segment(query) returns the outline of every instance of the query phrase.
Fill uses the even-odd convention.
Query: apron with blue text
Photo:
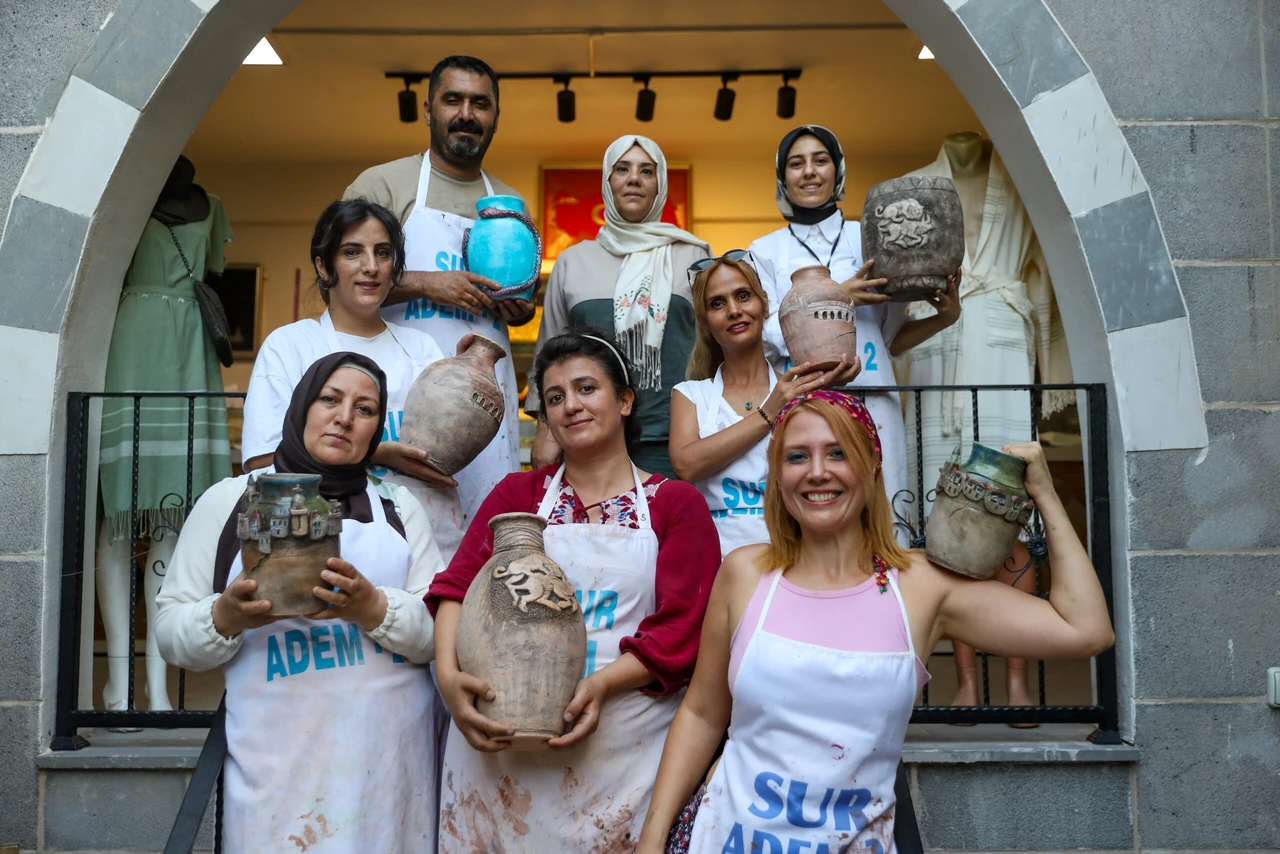
[[[430,732],[436,696],[427,667],[411,663],[377,645],[354,623],[294,617],[244,632],[242,649],[223,667],[226,683],[226,726],[228,750],[225,772],[224,850],[232,854],[304,850],[313,854],[416,854],[435,851],[437,802],[436,751]],[[387,523],[381,500],[371,484],[367,490],[374,521],[365,524],[344,518],[340,542],[341,554],[375,585],[404,588],[412,557],[406,540]],[[240,556],[235,557],[228,581],[234,580],[244,568]]]
[[[690,854],[836,854],[840,852],[893,853],[896,773],[917,688],[916,659],[905,607],[902,612],[910,649],[903,652],[846,652],[768,634],[763,625],[782,573],[775,571],[754,632],[744,653],[732,688],[733,708],[728,741],[697,812],[689,848]],[[901,609],[903,600],[892,573],[888,581]]]
[[[900,397],[898,393],[873,393],[873,386],[894,386],[896,382],[889,352],[883,338],[881,320],[886,310],[884,305],[865,305],[856,307],[855,317],[859,355],[862,360],[862,370],[852,385],[866,392],[865,403],[876,424],[881,440],[884,458],[882,468],[887,496],[892,501],[899,491],[908,488],[906,442]],[[789,235],[783,240],[781,253],[775,264],[779,283],[788,283],[785,290],[780,286],[780,300],[789,288],[790,276],[795,270],[815,263],[795,238]],[[860,248],[847,257],[832,259],[830,276],[839,283],[854,277],[862,261]],[[860,246],[860,235],[853,232],[858,228],[857,222],[845,222],[842,240],[848,240]],[[791,359],[775,365],[780,374],[792,367]],[[895,525],[895,532],[900,542],[906,542],[906,534]],[[901,499],[894,504],[901,509],[905,506]]]
[[[602,703],[598,728],[575,748],[561,751],[484,753],[471,747],[455,726],[449,732],[442,774],[440,852],[575,852],[632,851],[645,816],[667,732],[683,693],[655,698],[630,689],[609,698]],[[604,668],[620,656],[620,640],[635,634],[641,621],[656,608],[655,579],[659,544],[650,522],[648,500],[635,467],[637,529],[599,523],[551,525],[544,530],[545,553],[562,567],[581,601],[587,628],[587,657],[584,676]],[[551,513],[565,472],[562,464],[536,512],[545,518]]]
[[[464,519],[457,489],[440,489],[429,487],[421,481],[381,466],[370,466],[370,473],[381,480],[407,488],[427,510],[435,540],[446,566],[460,545],[465,528]],[[393,364],[378,363],[387,379],[387,412],[382,441],[399,441],[399,431],[403,418],[404,403],[411,385],[427,364],[416,361],[400,341],[394,323],[387,323],[387,329],[400,348],[404,358]],[[328,311],[320,316],[319,322],[331,352],[347,349],[338,338]]]
[[[458,340],[468,333],[475,333],[495,341],[508,355],[495,365],[498,382],[504,396],[505,414],[497,435],[475,460],[455,475],[465,520],[462,529],[497,483],[508,474],[519,470],[517,401],[518,389],[507,325],[503,319],[486,312],[473,315],[457,307],[442,305],[425,297],[402,304],[386,306],[382,312],[384,319],[419,329],[431,335],[445,354],[454,354]],[[462,269],[462,237],[475,221],[462,216],[426,207],[431,172],[430,153],[424,155],[414,207],[404,226],[406,246],[406,270],[413,271],[438,272]],[[482,173],[486,194],[493,195],[493,189],[488,176]]]
[[[767,542],[769,538],[764,516],[764,495],[767,481],[769,436],[767,434],[723,469],[694,485],[706,500],[720,537],[722,558],[737,547],[751,544]],[[704,439],[730,427],[744,419],[728,404],[723,395],[722,368],[718,368],[712,383],[685,384],[680,390],[692,388],[697,399],[692,400],[696,408],[700,438]],[[777,376],[769,370],[769,393],[776,387]],[[752,410],[746,417],[759,418]]]

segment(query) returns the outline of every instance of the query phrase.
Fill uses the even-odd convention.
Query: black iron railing
[[[88,743],[75,732],[79,727],[144,728],[208,728],[214,720],[215,711],[186,709],[186,671],[179,670],[176,710],[141,710],[134,707],[135,660],[134,649],[137,627],[139,538],[176,536],[176,530],[144,531],[138,508],[139,471],[143,428],[142,401],[152,399],[186,400],[188,414],[185,492],[167,495],[161,504],[189,512],[199,495],[193,493],[193,467],[196,438],[196,400],[244,398],[244,393],[204,392],[157,392],[101,393],[74,392],[69,395],[66,418],[66,459],[57,694],[52,750],[76,750]],[[82,708],[77,697],[81,668],[93,665],[80,659],[86,527],[86,503],[95,499],[98,473],[88,471],[90,444],[90,403],[94,399],[132,400],[133,414],[132,476],[130,518],[129,627],[127,708],[118,710]],[[147,566],[148,572],[164,568]]]
[[[81,708],[77,700],[80,668],[88,663],[80,661],[86,500],[98,481],[87,470],[90,430],[90,401],[94,398],[131,398],[134,416],[132,536],[131,567],[138,562],[138,538],[152,533],[140,530],[137,497],[142,401],[149,398],[179,399],[188,401],[187,492],[173,497],[189,511],[198,495],[192,495],[192,461],[194,454],[196,400],[204,398],[244,398],[237,393],[80,393],[69,394],[67,413],[67,463],[65,487],[57,708],[52,749],[75,749],[85,744],[75,733],[78,727],[208,728],[216,715],[212,710],[186,709],[186,672],[179,671],[177,708],[171,711],[142,710],[134,708],[134,655],[129,656],[128,704],[124,710]],[[979,394],[997,392],[1026,393],[1031,438],[1038,437],[1042,394],[1052,391],[1077,392],[1088,505],[1088,546],[1109,606],[1113,609],[1110,517],[1107,398],[1104,384],[1072,385],[903,386],[881,389],[914,398],[914,418],[909,418],[905,429],[915,432],[915,448],[922,450],[925,438],[921,405],[926,394],[965,393],[971,399],[973,439],[981,441]],[[981,670],[981,705],[963,707],[933,703],[927,685],[911,719],[917,723],[1079,723],[1096,725],[1095,740],[1106,744],[1119,742],[1114,651],[1109,650],[1094,658],[1096,691],[1092,703],[1081,705],[1051,705],[1046,702],[1045,664],[1038,661],[1038,703],[1026,706],[992,705],[988,654],[980,650],[976,652]],[[899,525],[908,532],[912,546],[924,547],[925,506],[931,499],[936,477],[924,471],[923,453],[918,452],[909,480],[914,488],[903,490],[892,498]],[[1045,551],[1036,516],[1028,526],[1028,548],[1032,555],[1037,595],[1046,596],[1042,575]],[[136,637],[137,572],[130,573],[130,638]],[[854,387],[848,391],[863,394],[867,389]]]

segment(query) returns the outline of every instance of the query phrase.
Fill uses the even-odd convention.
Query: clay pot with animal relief
[[[792,286],[780,303],[778,313],[780,326],[792,364],[799,365],[809,361],[816,370],[829,370],[835,367],[844,355],[850,362],[857,354],[855,308],[851,298],[831,277],[829,267],[813,265],[800,268],[791,275]]]
[[[237,533],[241,542],[242,576],[257,580],[257,587],[250,599],[268,600],[273,604],[269,614],[277,616],[316,614],[329,604],[313,595],[313,587],[326,586],[320,577],[329,558],[340,557],[339,541],[342,525],[341,504],[327,500],[319,494],[320,474],[266,473],[250,479],[238,506]]]
[[[493,554],[472,582],[463,601],[456,643],[458,662],[462,671],[485,680],[497,695],[491,702],[477,696],[476,709],[488,718],[514,727],[514,735],[495,739],[512,742],[513,750],[544,750],[547,741],[565,733],[564,713],[582,676],[586,655],[586,629],[583,613],[572,584],[561,568],[545,554],[542,534],[547,520],[535,514],[518,512],[496,515],[489,523],[494,535]]]
[[[946,290],[946,279],[962,264],[965,253],[964,219],[959,197],[952,179],[938,176],[907,176],[878,184],[869,190],[865,201],[861,223],[863,258],[875,261],[871,276],[889,280],[879,289],[893,301],[905,302],[930,298],[938,290]]]
[[[475,335],[471,344],[461,355],[436,361],[422,371],[412,385],[406,397],[400,437],[405,443],[427,451],[427,464],[447,475],[453,475],[474,460],[495,437],[504,418],[505,402],[496,377],[495,364],[507,354],[500,345],[480,335]]]
[[[974,442],[969,460],[960,464],[958,447],[941,469],[934,502],[926,524],[926,555],[936,564],[960,574],[984,580],[992,577],[1011,556],[1023,526],[1028,522],[1035,508],[1025,489],[1025,460]]]

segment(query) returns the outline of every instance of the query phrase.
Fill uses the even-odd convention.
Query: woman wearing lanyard
[[[905,551],[896,543],[883,479],[881,445],[874,421],[860,400],[838,391],[818,391],[791,401],[775,419],[765,511],[772,544],[737,550],[726,561],[714,585],[694,678],[668,736],[639,852],[662,853],[680,809],[685,808],[667,850],[695,852],[893,851],[894,782],[913,701],[927,674],[921,661],[942,635],[958,638],[999,654],[1044,658],[1088,657],[1109,647],[1114,638],[1101,585],[1053,487],[1042,450],[1034,442],[1004,448],[1027,461],[1026,486],[1042,514],[1055,573],[1053,590],[1047,601],[992,580],[978,581],[941,570],[920,551]],[[705,786],[690,798],[728,725],[730,734],[721,758]]]
[[[634,429],[631,369],[614,344],[591,332],[565,334],[545,342],[534,364],[533,381],[541,394],[542,414],[565,458],[563,464],[508,476],[483,503],[450,567],[431,586],[427,604],[438,609],[437,674],[453,718],[442,774],[440,847],[443,852],[501,851],[570,852],[629,850],[639,832],[665,736],[696,655],[703,614],[720,557],[716,531],[703,499],[691,485],[637,470],[626,449]],[[513,732],[505,723],[485,719],[475,708],[476,695],[493,696],[485,682],[458,669],[455,640],[463,596],[493,549],[488,520],[511,511],[536,512],[549,520],[544,536],[546,553],[566,571],[583,606],[588,638],[585,673],[564,716],[572,727],[543,753],[515,753],[492,738]]]
[[[301,376],[316,359],[336,351],[355,351],[375,361],[387,375],[385,427],[373,461],[373,475],[407,488],[428,509],[444,559],[449,561],[460,542],[464,522],[455,481],[427,465],[425,452],[398,441],[404,402],[411,384],[425,367],[444,356],[434,338],[423,332],[383,321],[380,304],[405,271],[404,235],[398,219],[384,207],[361,199],[334,202],[321,215],[314,230],[311,249],[320,294],[327,307],[318,320],[304,319],[275,330],[265,340],[255,360],[244,408],[242,451],[246,471],[269,465],[280,439],[283,414]]]
[[[370,359],[343,351],[321,358],[305,372],[290,399],[274,464],[275,471],[320,475],[320,494],[342,504],[341,558],[331,558],[314,594],[331,605],[310,617],[271,617],[269,601],[250,599],[258,582],[243,578],[236,513],[249,476],[230,478],[208,489],[193,507],[159,594],[156,630],[162,655],[173,665],[201,672],[221,665],[226,682],[227,759],[225,769],[224,850],[235,853],[311,849],[328,854],[435,851],[437,767],[434,744],[428,736],[436,696],[425,663],[432,657],[433,623],[420,598],[443,565],[425,511],[403,487],[388,501],[368,481],[365,468],[379,445],[386,396],[386,377]]]
[[[805,365],[790,368],[780,379],[764,356],[762,333],[770,304],[745,250],[732,250],[719,258],[699,260],[690,269],[697,334],[687,373],[689,380],[676,386],[672,395],[670,457],[677,476],[695,485],[707,501],[719,534],[722,556],[741,546],[768,541],[763,500],[768,469],[768,436],[772,419],[790,399],[806,392],[849,382],[858,374],[858,355],[847,354],[848,365],[825,372],[808,372]]]
[[[694,262],[709,255],[708,243],[660,218],[667,199],[667,164],[661,148],[648,137],[629,135],[615,140],[604,153],[602,189],[605,222],[596,239],[569,246],[557,259],[548,283],[537,347],[577,325],[612,331],[625,358],[635,367],[636,411],[631,418],[638,424],[638,439],[629,445],[633,459],[641,468],[668,475],[674,474],[668,456],[671,388],[682,380],[696,332],[686,270]],[[548,425],[540,421],[532,455],[534,466],[545,466],[559,460],[559,453]],[[531,415],[541,410],[536,394],[527,395],[525,407]]]
[[[792,367],[775,312],[791,286],[790,275],[803,266],[824,265],[831,269],[831,276],[845,287],[856,306],[857,341],[863,369],[853,384],[861,389],[896,385],[891,360],[947,327],[959,317],[958,273],[930,300],[937,313],[929,318],[906,322],[905,304],[888,302],[888,297],[868,289],[887,282],[883,279],[866,279],[875,259],[863,263],[859,222],[845,220],[837,203],[845,197],[845,161],[837,138],[827,129],[813,124],[792,129],[782,140],[776,156],[776,200],[788,226],[754,241],[749,248],[774,313],[768,318],[764,334],[766,355],[780,372]],[[867,393],[864,400],[880,432],[885,450],[884,479],[890,500],[908,486],[905,438],[899,395]]]

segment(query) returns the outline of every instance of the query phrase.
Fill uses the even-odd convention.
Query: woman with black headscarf
[[[227,479],[211,487],[193,507],[160,592],[156,631],[161,651],[168,662],[197,672],[222,666],[227,685],[224,850],[230,852],[306,849],[318,841],[323,852],[435,852],[437,765],[431,730],[436,696],[426,664],[434,656],[434,624],[421,598],[443,563],[426,512],[403,486],[386,498],[368,480],[365,469],[381,441],[387,379],[372,359],[342,351],[316,361],[303,376],[293,393],[274,460],[274,471],[320,475],[320,494],[342,507],[341,558],[331,558],[314,595],[330,604],[310,616],[269,616],[270,601],[251,599],[258,582],[241,577],[240,543],[236,528],[237,506],[249,476]]]
[[[780,327],[777,311],[791,286],[791,274],[803,267],[817,265],[828,267],[832,278],[843,285],[856,306],[857,346],[862,370],[852,384],[859,387],[892,386],[896,384],[891,360],[945,328],[959,319],[958,273],[930,299],[937,313],[929,318],[906,322],[905,303],[894,303],[872,289],[887,280],[868,278],[875,259],[862,259],[860,226],[856,220],[845,220],[838,204],[845,196],[846,162],[838,140],[829,129],[816,125],[799,126],[785,135],[776,154],[776,200],[787,226],[754,241],[750,246],[751,259],[768,297],[771,313],[764,326],[765,355],[780,374],[793,367]],[[890,501],[907,486],[905,435],[898,394],[868,393],[864,399],[880,434],[884,452],[883,476]]]

